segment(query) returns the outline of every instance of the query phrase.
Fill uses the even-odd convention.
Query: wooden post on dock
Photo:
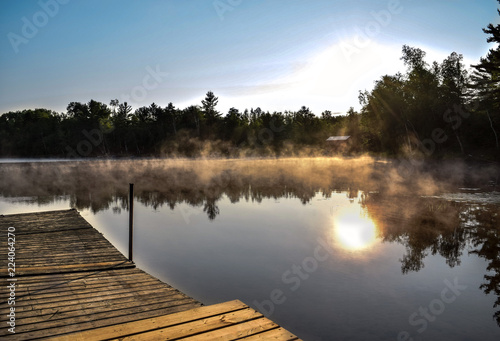
[[[129,261],[133,261],[133,224],[134,204],[134,184],[130,182],[129,187],[129,253],[128,257]]]

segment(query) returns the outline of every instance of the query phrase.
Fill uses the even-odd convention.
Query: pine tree
[[[490,36],[486,39],[488,43],[494,43],[498,44],[494,48],[490,49],[486,57],[482,57],[479,64],[473,65],[474,71],[472,75],[472,83],[471,88],[475,90],[475,94],[481,104],[481,109],[485,110],[488,117],[491,128],[495,136],[496,144],[496,148],[500,149],[499,142],[496,126],[497,127],[500,121],[500,33],[500,24],[494,25],[491,23],[482,31]],[[500,10],[496,11],[500,14]]]
[[[215,123],[220,116],[220,113],[216,111],[215,107],[217,106],[218,102],[218,97],[215,97],[214,93],[212,91],[208,91],[204,100],[202,100],[202,104],[204,111],[205,117],[208,125],[210,125],[210,126]]]

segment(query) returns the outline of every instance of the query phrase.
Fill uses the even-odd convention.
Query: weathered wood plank
[[[115,318],[125,321],[135,321],[137,316],[141,314],[146,314],[143,316],[156,316],[155,312],[181,305],[188,305],[196,303],[193,299],[178,298],[177,300],[164,303],[165,304],[154,304],[146,305],[142,304],[128,305],[114,309],[116,307],[108,307],[108,310],[95,310],[90,311],[86,309],[73,314],[57,312],[44,318],[32,319],[28,322],[21,319],[16,328],[20,332],[24,332],[62,327],[70,325],[76,325],[87,322],[93,322],[109,320]]]
[[[250,308],[246,308],[238,311],[215,316],[195,321],[183,323],[178,325],[147,332],[138,335],[126,337],[120,337],[120,341],[128,341],[139,340],[143,341],[164,340],[174,340],[186,337],[209,332],[247,321],[262,317],[261,314]]]
[[[238,339],[270,330],[275,329],[279,327],[277,324],[266,318],[264,317],[257,319],[248,321],[239,324],[231,325],[227,327],[204,333],[192,336],[189,336],[178,339],[179,340],[192,341],[215,340],[219,340],[223,341],[228,340],[234,340]],[[140,341],[140,338],[135,339]]]
[[[99,301],[87,304],[82,304],[71,306],[59,306],[48,309],[44,309],[41,311],[19,313],[15,315],[20,319],[20,325],[24,325],[42,322],[49,320],[58,320],[87,314],[96,314],[110,311],[114,311],[145,306],[143,300],[131,299],[126,300],[122,299],[112,301]],[[182,303],[190,303],[189,299],[186,299],[184,295],[180,294],[176,294],[165,297],[159,296],[155,299],[154,303],[147,307],[151,310],[159,309]]]
[[[31,275],[50,273],[77,272],[93,271],[105,269],[118,268],[124,268],[132,266],[128,261],[120,261],[116,262],[89,263],[71,264],[56,266],[52,265],[33,267],[16,267],[16,276]]]
[[[69,296],[70,298],[64,300],[50,299],[33,299],[25,302],[27,304],[19,304],[18,308],[20,312],[28,310],[49,308],[56,305],[59,306],[66,306],[102,300],[110,300],[123,297],[135,297],[138,299],[143,299],[147,300],[151,294],[156,294],[161,288],[161,286],[149,290],[131,291],[124,290],[119,292],[114,292],[106,293],[101,295],[97,293],[84,295],[75,294],[74,296]],[[143,304],[147,304],[146,300]],[[15,311],[18,311],[17,307]]]
[[[88,331],[61,336],[54,339],[59,341],[66,340],[95,340],[98,338],[106,339],[119,338],[132,335],[177,325],[187,322],[194,321],[244,309],[248,307],[239,300],[235,300],[224,303],[201,307],[190,310],[169,315],[132,322],[124,324],[106,327]]]
[[[38,286],[34,285],[28,286],[19,283],[16,288],[16,296],[20,297],[20,298],[27,294],[34,295],[39,294],[50,294],[64,292],[71,290],[101,290],[101,288],[106,288],[110,289],[117,287],[125,286],[129,288],[132,288],[151,285],[160,282],[156,279],[152,278],[146,278],[139,281],[136,280],[132,281],[103,280],[98,282],[93,282],[82,280],[78,280],[63,282],[57,282],[52,285],[46,286],[48,285]],[[0,298],[9,296],[9,288],[5,287],[0,290]]]
[[[46,294],[40,291],[37,296],[29,294],[16,296],[16,307],[22,307],[25,302],[30,305],[48,303],[54,303],[56,302],[62,304],[75,299],[82,300],[86,298],[99,297],[101,298],[113,295],[120,295],[132,292],[140,292],[142,296],[150,292],[154,293],[160,291],[165,291],[162,283],[155,282],[154,284],[143,287],[136,287],[135,290],[131,290],[131,288],[120,286],[113,288],[105,288],[101,290],[77,290],[68,289],[66,292]]]
[[[197,307],[196,303],[195,304],[182,305],[166,308],[159,310],[143,312],[143,313],[110,318],[97,320],[90,320],[87,322],[56,327],[31,331],[25,333],[21,331],[16,333],[12,340],[32,340],[46,338],[52,338],[59,335],[80,331],[84,331],[106,326],[120,324],[142,319],[171,314],[181,311],[192,309]],[[89,340],[103,340],[99,337],[94,339],[86,339]]]
[[[242,338],[239,340],[248,341],[260,341],[271,340],[290,341],[299,340],[299,338],[285,329],[281,327],[276,329],[275,329],[258,334]]]
[[[155,278],[148,274],[137,268],[131,269],[121,269],[103,270],[99,270],[94,272],[82,273],[79,272],[75,273],[53,274],[42,275],[32,276],[23,276],[22,281],[19,282],[19,285],[22,285],[31,283],[35,283],[42,286],[44,282],[45,283],[60,281],[65,282],[71,279],[82,279],[95,280],[99,281],[106,278],[128,279],[134,278],[138,278],[138,276]]]

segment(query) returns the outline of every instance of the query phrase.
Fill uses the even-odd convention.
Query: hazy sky
[[[180,108],[200,103],[207,91],[212,90],[219,98],[218,109],[224,113],[233,106],[241,110],[258,106],[265,110],[297,110],[304,104],[318,114],[325,110],[344,113],[351,106],[358,108],[358,91],[371,88],[380,76],[405,70],[399,59],[402,44],[423,48],[428,53],[429,61],[441,61],[453,51],[463,54],[467,64],[476,63],[491,47],[481,29],[491,22],[498,23],[497,0],[194,0],[135,1],[129,0],[1,0],[0,8],[0,113],[20,109],[42,107],[62,112],[70,101],[86,102],[93,99],[107,103],[114,98],[129,102],[135,108],[154,102],[164,107],[169,101]]]

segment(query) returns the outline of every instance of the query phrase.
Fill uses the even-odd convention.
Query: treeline
[[[45,109],[26,110],[6,113],[0,116],[0,156],[34,157],[49,156],[69,157],[146,155],[165,156],[177,155],[190,157],[201,156],[294,155],[304,150],[317,154],[333,152],[324,141],[331,135],[349,135],[352,139],[340,150],[345,153],[372,153],[389,156],[402,155],[419,157],[458,155],[499,159],[500,91],[500,26],[490,25],[483,31],[489,35],[488,42],[497,44],[469,71],[463,63],[463,57],[455,52],[440,63],[427,64],[424,59],[425,51],[404,45],[401,58],[407,68],[404,73],[383,76],[376,82],[373,91],[360,92],[359,98],[362,108],[359,113],[350,108],[347,115],[336,115],[329,111],[317,115],[304,106],[297,111],[271,112],[259,108],[241,111],[233,107],[224,115],[217,110],[218,99],[210,90],[199,105],[192,105],[183,109],[177,108],[170,102],[165,108],[154,104],[133,110],[129,104],[113,100],[108,104],[92,100],[87,103],[70,102],[64,114]]]
[[[176,108],[171,102],[165,108],[154,104],[133,110],[130,105],[113,100],[108,104],[92,100],[87,103],[73,102],[68,105],[66,113],[59,113],[45,109],[26,110],[6,113],[0,117],[1,156],[51,156],[84,157],[90,156],[177,155],[191,157],[203,155],[226,156],[236,156],[243,151],[257,155],[269,155],[286,153],[285,148],[290,152],[308,146],[320,146],[330,134],[342,131],[349,134],[345,127],[349,117],[337,116],[328,111],[317,117],[306,106],[295,112],[267,112],[259,108],[242,111],[232,107],[225,116],[216,110],[217,98],[212,92],[208,92],[201,105],[193,105],[183,109]]]

